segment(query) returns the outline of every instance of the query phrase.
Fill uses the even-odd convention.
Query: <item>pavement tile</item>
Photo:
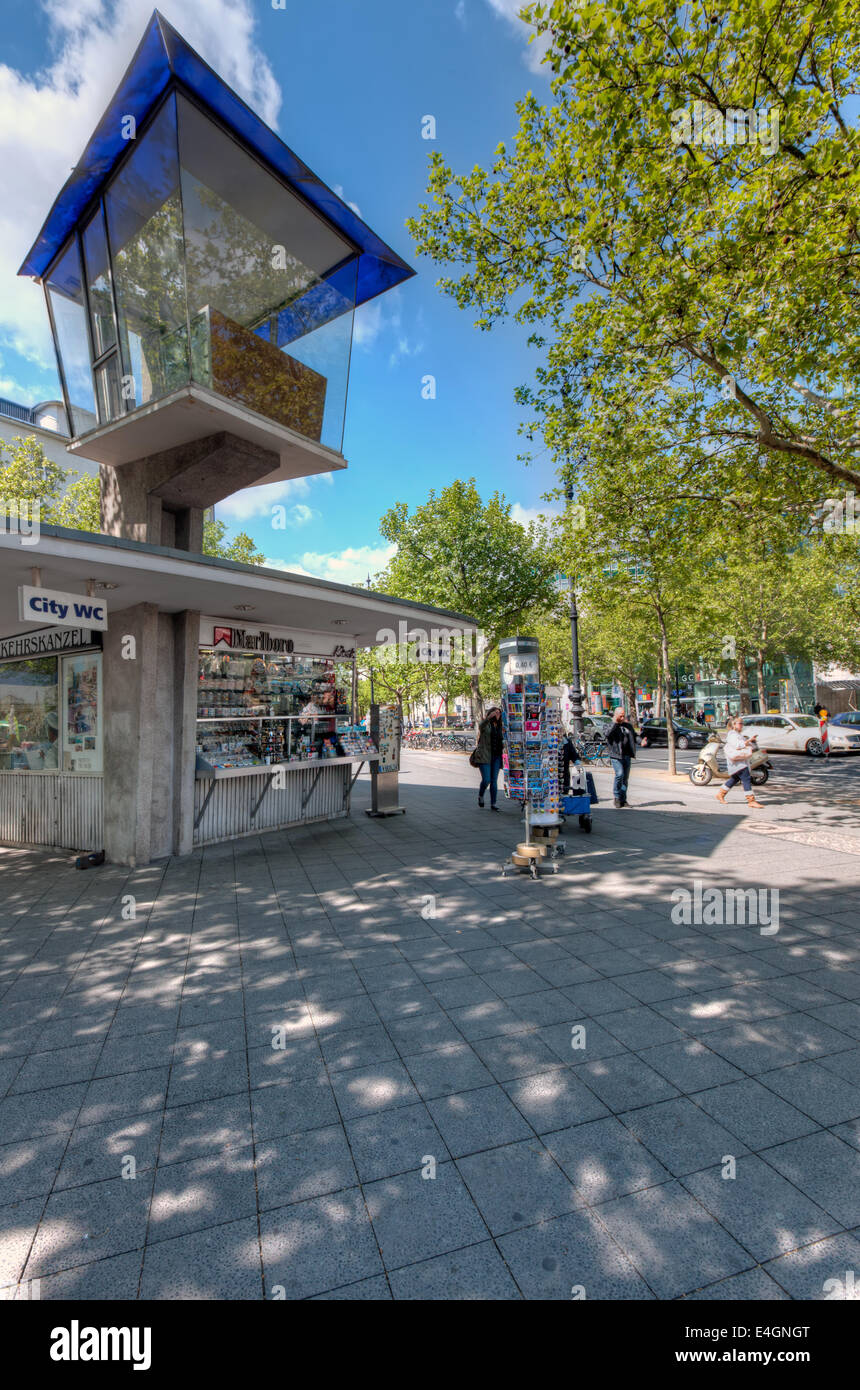
[[[132,1301],[137,1299],[143,1251],[137,1250],[126,1254],[115,1256],[67,1269],[39,1280],[39,1297],[41,1301]]]
[[[374,1066],[355,1069],[334,1074],[332,1085],[341,1118],[345,1121],[361,1115],[374,1113],[387,1109],[393,1109],[416,1102],[420,1099],[403,1062],[385,1062]]]
[[[712,1284],[696,1292],[684,1295],[684,1301],[713,1301],[717,1300],[734,1301],[788,1301],[789,1295],[761,1268],[747,1271]]]
[[[545,1135],[549,1132],[603,1117],[609,1113],[606,1107],[569,1068],[562,1068],[505,1083],[504,1089],[518,1109],[538,1134]]]
[[[860,1118],[860,1086],[853,1085],[825,1066],[809,1061],[764,1074],[759,1078],[766,1087],[825,1127]]]
[[[331,1083],[323,1073],[315,1077],[259,1088],[251,1092],[251,1102],[256,1142],[320,1127],[336,1122],[338,1115]],[[339,1077],[351,1077],[362,1073],[339,1073]]]
[[[591,1206],[670,1180],[671,1175],[630,1131],[613,1116],[549,1133],[543,1138],[546,1147],[573,1183],[582,1199]]]
[[[457,1160],[460,1173],[494,1236],[575,1210],[582,1201],[566,1174],[561,1170],[544,1144],[535,1138],[470,1155]]]
[[[630,1110],[635,1106],[644,1105],[677,1096],[679,1092],[666,1079],[635,1054],[623,1053],[576,1065],[573,1073],[592,1090],[611,1111],[618,1112]]]
[[[744,1074],[696,1039],[689,1039],[647,1048],[640,1052],[640,1057],[684,1093],[689,1094],[731,1082],[744,1080]]]
[[[400,1174],[420,1170],[428,1155],[441,1162],[449,1158],[448,1149],[428,1109],[422,1104],[410,1104],[391,1110],[386,1110],[347,1121],[346,1130],[351,1157],[361,1182],[365,1183]]]
[[[148,1244],[253,1215],[257,1209],[253,1152],[250,1145],[210,1154],[159,1168],[155,1177],[147,1237]]]
[[[663,1300],[676,1298],[751,1267],[756,1261],[676,1182],[670,1182],[605,1203],[599,1207],[599,1218],[658,1298]]]
[[[860,1224],[860,1154],[835,1135],[824,1131],[763,1150],[761,1157],[847,1228]]]
[[[0,1207],[0,1289],[18,1283],[24,1276],[25,1263],[45,1205],[43,1195],[23,1201]]]
[[[445,1096],[428,1102],[427,1108],[451,1154],[458,1158],[471,1153],[532,1137],[534,1131],[500,1086],[492,1085],[464,1093]]]
[[[816,1128],[816,1122],[788,1103],[757,1079],[749,1078],[696,1093],[695,1103],[729,1131],[738,1136],[745,1146],[755,1151],[813,1132]]]
[[[256,1217],[233,1221],[190,1234],[156,1242],[147,1246],[144,1257],[139,1298],[146,1300],[197,1301],[254,1301],[263,1297],[257,1224]]]
[[[324,1036],[319,1043],[326,1064],[331,1072],[343,1071],[396,1059],[397,1050],[389,1034],[380,1023],[358,1029],[352,1029]]]
[[[424,1101],[441,1096],[470,1090],[490,1084],[494,1078],[475,1051],[469,1044],[462,1041],[456,1044],[449,1044],[432,1051],[426,1051],[407,1057],[405,1064],[415,1086]]]
[[[493,1002],[473,1005],[451,1010],[449,1015],[451,1020],[467,1041],[474,1042],[485,1038],[522,1033],[530,1030],[530,1025],[507,1003],[497,999]]]
[[[260,1242],[265,1280],[266,1299],[283,1298],[290,1301],[309,1297],[383,1273],[376,1240],[361,1191],[357,1187],[274,1210],[262,1212],[260,1216]]]
[[[77,1126],[70,1137],[56,1180],[56,1190],[122,1177],[124,1172],[129,1170],[128,1157],[133,1158],[138,1176],[154,1168],[161,1134],[162,1116],[160,1112],[148,1112],[140,1115],[90,1126]]]
[[[722,1161],[725,1155],[737,1156],[745,1150],[737,1139],[689,1100],[682,1097],[626,1112],[622,1118],[625,1124],[674,1176],[684,1176]]]
[[[683,1185],[730,1234],[761,1263],[776,1256],[832,1234],[840,1228],[836,1221],[760,1158],[754,1155],[743,1155],[737,1161],[735,1178],[725,1178],[720,1166],[683,1178]]]
[[[766,1272],[795,1300],[855,1301],[860,1299],[857,1272],[860,1268],[860,1242],[854,1234],[840,1233],[780,1256],[765,1265]]]
[[[430,992],[443,1008],[448,1009],[495,1001],[498,997],[495,991],[487,985],[478,974],[462,976],[431,982],[429,986]]]
[[[567,1301],[573,1296],[594,1300],[652,1300],[654,1295],[595,1215],[587,1211],[578,1211],[499,1237],[497,1244],[525,1299]]]
[[[519,1300],[522,1296],[495,1245],[489,1241],[477,1244],[392,1271],[389,1277],[393,1295],[396,1300],[427,1301],[488,1301]]]
[[[87,1088],[78,1123],[84,1125],[98,1124],[160,1109],[164,1106],[170,1068],[160,1067],[114,1077],[106,1077],[93,1080]]]
[[[68,1141],[67,1131],[59,1134],[45,1134],[22,1142],[0,1145],[0,1207],[18,1202],[30,1197],[45,1195],[51,1190]],[[0,1215],[0,1229],[3,1223]]]
[[[551,1049],[534,1032],[514,1035],[475,1040],[474,1049],[496,1079],[501,1082],[556,1069],[562,1064],[558,1054]]]
[[[47,1202],[26,1268],[26,1278],[37,1277],[118,1254],[142,1248],[145,1240],[152,1174],[145,1173],[136,1179],[117,1178],[54,1192]]]
[[[589,1017],[598,1017],[604,1014],[614,1013],[632,1006],[636,1001],[634,996],[611,981],[602,980],[595,982],[570,986],[565,989],[566,994],[575,1006],[578,1015],[585,1015]]]
[[[603,1019],[600,1024],[592,1020],[579,1017],[572,1023],[550,1025],[539,1030],[536,1036],[550,1048],[560,1060],[574,1064],[581,1062],[598,1060],[625,1052],[625,1045],[603,1026]]]
[[[87,1083],[83,1082],[9,1097],[0,1102],[0,1134],[5,1142],[24,1140],[52,1133],[70,1132],[76,1122],[81,1105],[87,1092]]]
[[[424,1177],[419,1170],[364,1185],[364,1195],[386,1269],[390,1270],[486,1240],[487,1228],[454,1163],[446,1162],[437,1165],[434,1177]]]
[[[159,1165],[165,1165],[217,1151],[222,1152],[251,1142],[251,1113],[247,1095],[237,1095],[169,1109],[164,1112],[160,1148],[158,1158]]]
[[[168,1106],[189,1104],[226,1095],[248,1091],[248,1065],[246,1053],[242,1051],[225,1052],[219,1056],[210,1056],[200,1059],[190,1057],[174,1062],[170,1074],[167,1101]]]
[[[307,1079],[321,1074],[324,1066],[323,1054],[315,1037],[277,1039],[284,1044],[278,1047],[267,1044],[249,1049],[247,1056],[248,1078],[251,1090],[276,1083]]]
[[[652,1008],[643,1005],[601,1016],[601,1025],[628,1048],[635,1051],[683,1041],[685,1034]]]
[[[387,1022],[387,1029],[394,1046],[402,1057],[407,1058],[425,1051],[431,1051],[447,1044],[460,1044],[464,1041],[462,1033],[441,1009],[437,1009],[432,1013],[423,1013],[413,1018]]]
[[[391,1301],[392,1297],[388,1281],[383,1274],[372,1278],[361,1280],[321,1294],[315,1295],[308,1301]]]

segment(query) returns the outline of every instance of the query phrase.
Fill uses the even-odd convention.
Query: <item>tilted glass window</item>
[[[105,203],[114,274],[122,368],[130,408],[167,394],[190,380],[185,289],[185,271],[178,161],[176,151],[175,98],[171,95],[149,128],[137,140],[130,156],[108,188]]]
[[[177,97],[188,297],[194,380],[301,434],[340,451],[342,445],[358,262],[352,246],[240,145],[184,97]]]
[[[95,425],[96,418],[82,271],[76,242],[71,241],[48,276],[46,287],[55,328],[55,340],[67,395],[67,403],[72,417],[69,423],[72,434],[78,434]]]

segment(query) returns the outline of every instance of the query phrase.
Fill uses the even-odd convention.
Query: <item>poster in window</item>
[[[91,653],[63,660],[63,703],[64,717],[63,740],[63,759],[65,771],[102,772],[101,685],[101,656],[97,653]]]

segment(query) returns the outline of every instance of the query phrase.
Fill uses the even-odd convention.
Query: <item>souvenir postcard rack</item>
[[[528,870],[535,879],[541,866],[557,871],[556,857],[564,852],[565,842],[557,838],[561,815],[559,767],[562,742],[561,714],[558,698],[549,694],[534,676],[516,677],[503,692],[502,709],[506,748],[504,762],[506,796],[523,804],[527,838],[512,853],[509,865]]]

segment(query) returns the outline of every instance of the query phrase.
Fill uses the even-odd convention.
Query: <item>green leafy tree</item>
[[[69,475],[68,471],[49,459],[35,437],[21,437],[0,445],[0,498],[39,503],[41,520],[49,523],[56,520],[61,497]]]
[[[213,519],[206,519],[203,528],[203,553],[215,557],[228,559],[247,565],[265,565],[266,555],[257,549],[255,543],[247,533],[241,531],[229,542],[225,540],[228,528],[225,522]]]
[[[678,388],[677,439],[687,439],[695,489],[713,495],[717,478],[708,465],[728,443],[768,455],[771,465],[770,496],[781,497],[797,483],[812,497],[824,487],[860,485],[860,332],[857,328],[860,150],[852,118],[858,87],[859,12],[851,0],[749,0],[722,6],[619,0],[600,5],[554,0],[527,6],[524,13],[547,42],[553,101],[544,107],[531,94],[518,105],[519,129],[512,148],[498,147],[492,167],[458,176],[437,153],[430,164],[430,201],[410,225],[420,253],[457,269],[440,284],[461,306],[476,309],[483,329],[513,309],[543,356],[534,388],[519,393],[555,454],[613,431],[619,409],[628,401],[643,408],[671,384]]]
[[[100,489],[98,476],[83,474],[68,486],[57,507],[57,518],[60,525],[73,529],[95,532],[101,531],[100,505]]]
[[[514,634],[523,617],[532,610],[550,605],[553,595],[554,563],[548,542],[535,525],[525,528],[511,518],[512,504],[496,491],[486,503],[481,499],[474,479],[456,481],[438,493],[431,491],[427,501],[410,513],[406,504],[398,503],[381,517],[380,532],[398,548],[386,570],[377,577],[375,587],[385,592],[448,609],[476,620],[490,652],[501,639]],[[477,714],[483,711],[479,672],[470,676],[470,690]]]

